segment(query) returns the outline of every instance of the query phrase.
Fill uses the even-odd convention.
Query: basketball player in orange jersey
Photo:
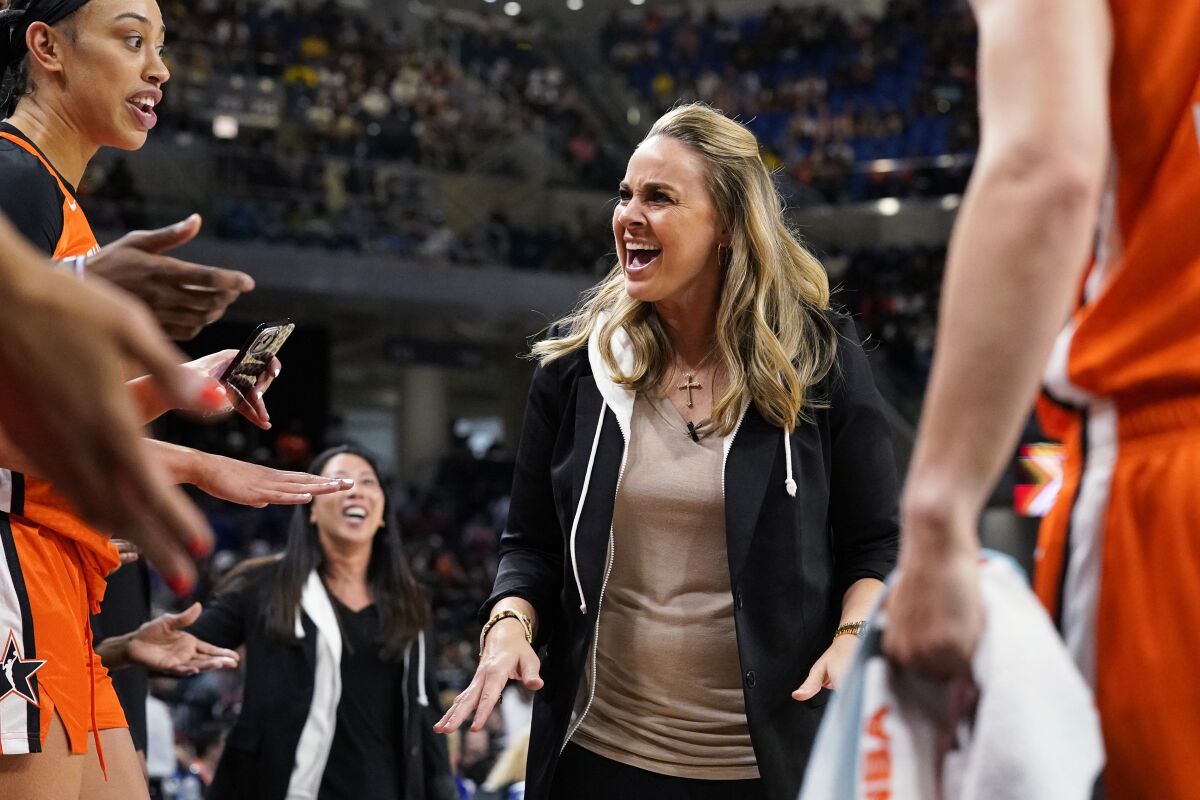
[[[96,610],[104,589],[104,578],[119,560],[106,535],[88,528],[49,484],[15,470],[0,470],[0,579],[0,662],[13,667],[0,682],[0,796],[53,798],[145,796],[146,789],[122,713],[106,673],[92,649],[87,612]],[[101,145],[138,148],[155,122],[153,108],[169,75],[160,57],[165,28],[154,0],[15,0],[0,16],[8,71],[17,73],[15,105],[0,129],[0,161],[9,171],[0,191],[25,202],[12,208],[25,235],[86,272],[85,259],[99,249],[73,191],[89,159]],[[222,498],[251,504],[307,502],[313,495],[346,489],[346,482],[266,469],[150,441],[147,446],[178,482],[191,482]],[[169,400],[144,382],[135,382],[140,406],[149,417],[161,411]],[[262,427],[269,426],[260,398],[273,376],[268,373],[257,388],[259,396],[239,409]],[[173,588],[179,589],[186,562],[159,562]],[[199,373],[218,373],[226,352],[192,364]],[[0,458],[0,465],[20,467],[21,463]]]
[[[1041,532],[1035,585],[1096,695],[1109,759],[1103,779],[1108,800],[1189,800],[1197,796],[1194,760],[1200,749],[1200,689],[1195,664],[1200,645],[1200,230],[1200,4],[1192,0],[974,0],[980,31],[981,149],[950,247],[935,363],[902,508],[903,546],[884,645],[895,660],[936,676],[964,675],[983,623],[978,582],[976,522],[990,488],[1010,456],[1040,378],[1044,380],[1043,418],[1062,436],[1069,452],[1064,487]]]

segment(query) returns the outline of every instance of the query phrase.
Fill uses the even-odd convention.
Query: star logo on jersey
[[[16,694],[31,704],[40,705],[35,685],[30,681],[34,674],[47,663],[43,660],[24,659],[16,639],[14,632],[10,630],[4,647],[0,654],[0,702],[12,694]]]

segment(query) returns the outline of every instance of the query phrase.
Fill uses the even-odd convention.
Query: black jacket
[[[898,543],[898,486],[890,435],[870,369],[849,317],[834,319],[839,333],[837,364],[814,393],[829,403],[789,435],[790,459],[785,456],[783,430],[770,426],[751,404],[732,438],[725,467],[727,548],[746,710],[752,742],[768,797],[791,800],[797,795],[828,692],[801,703],[789,697],[831,642],[846,588],[862,577],[884,578],[894,565]],[[544,687],[535,698],[526,791],[527,800],[547,799],[558,757],[568,734],[597,625],[616,492],[633,394],[611,383],[600,361],[594,336],[588,347],[535,370],[518,451],[510,510],[493,594],[481,611],[481,619],[496,601],[512,594],[530,601],[538,613]],[[793,474],[798,492],[794,498],[785,487]],[[573,524],[576,530],[573,562],[570,540]],[[615,343],[620,364],[623,334]],[[576,523],[585,481],[588,488]]]
[[[340,639],[327,595],[314,573],[306,587],[298,622],[304,637],[288,643],[268,635],[265,626],[266,597],[278,570],[277,560],[250,568],[208,602],[199,620],[187,630],[203,640],[230,649],[245,645],[245,680],[243,708],[227,739],[208,797],[212,800],[284,800],[294,772],[314,763],[308,784],[318,787],[335,722],[327,716],[330,710],[336,715],[336,698],[328,698],[324,732],[301,747],[301,736],[311,715],[321,712],[320,706],[335,675],[340,685],[340,667],[334,658],[340,650]],[[405,653],[403,709],[395,739],[397,757],[402,763],[404,790],[400,800],[450,800],[457,797],[450,771],[445,739],[431,731],[442,713],[437,700],[433,666],[435,655],[421,656],[424,643],[417,639]]]

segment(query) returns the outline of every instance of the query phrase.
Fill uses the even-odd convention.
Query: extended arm
[[[976,0],[980,32],[980,86],[982,146],[949,248],[936,355],[922,420],[902,502],[901,574],[891,600],[885,646],[893,657],[935,674],[963,673],[982,625],[978,585],[976,521],[991,487],[1010,455],[1034,396],[1054,340],[1066,318],[1089,255],[1108,158],[1108,76],[1111,53],[1110,21],[1104,0]]]

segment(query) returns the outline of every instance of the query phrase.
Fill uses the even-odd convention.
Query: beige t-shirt
[[[612,568],[600,611],[594,701],[572,741],[604,757],[660,774],[715,780],[737,780],[759,778],[747,723],[734,624],[734,612],[726,548],[723,487],[723,438],[710,432],[697,443],[688,437],[683,420],[668,399],[638,395],[633,411],[628,459],[615,504]]]

